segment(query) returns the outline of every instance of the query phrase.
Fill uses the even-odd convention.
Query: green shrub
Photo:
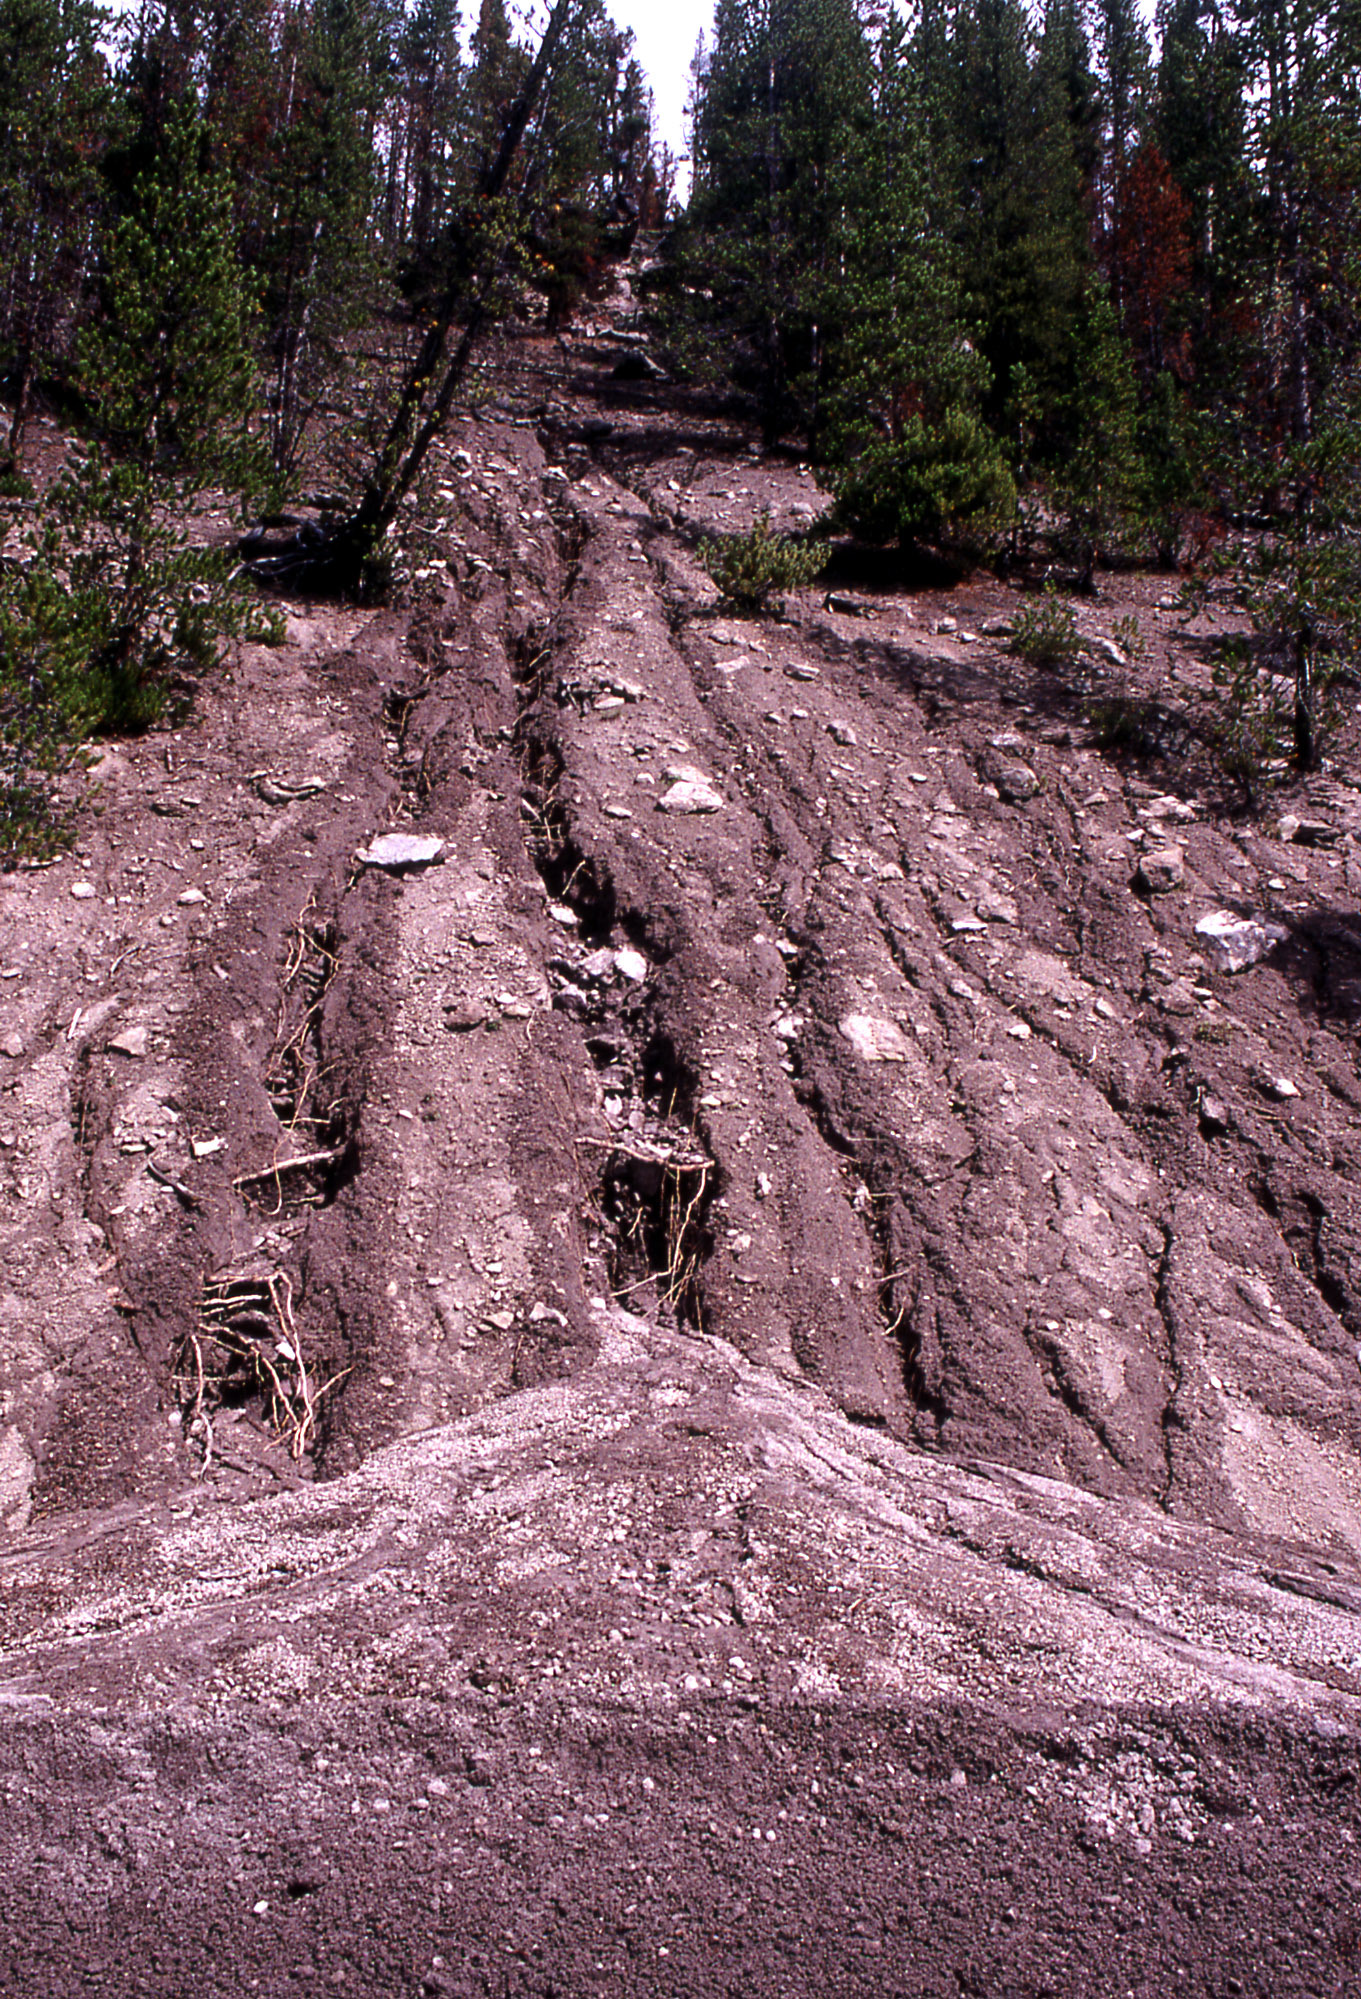
[[[1039,600],[1025,604],[1013,623],[1010,646],[1013,652],[1033,667],[1061,667],[1075,664],[1082,650],[1082,643],[1073,609],[1059,598],[1051,584]]]
[[[697,549],[700,561],[721,592],[723,600],[741,610],[754,613],[767,609],[773,600],[786,591],[807,586],[825,565],[826,551],[822,544],[802,545],[771,530],[769,512],[762,511],[750,533],[727,536],[717,543],[705,538]]]
[[[875,440],[847,467],[832,474],[838,519],[851,532],[868,540],[906,544],[981,537],[1003,529],[1015,515],[1016,487],[996,439],[981,420],[966,411],[954,409],[937,424],[913,417],[896,438]]]
[[[44,495],[40,512],[22,539],[22,554],[0,568],[0,867],[39,854],[64,840],[70,824],[71,787],[92,734],[144,730],[185,697],[233,637],[281,637],[279,614],[262,609],[230,554],[190,543],[186,527],[207,492],[246,495],[262,487],[270,467],[252,425],[259,396],[251,350],[252,306],[231,248],[231,188],[223,176],[206,171],[204,133],[191,106],[173,113],[154,167],[136,181],[128,208],[101,241],[102,312],[78,343],[79,369],[91,413],[91,433]]]

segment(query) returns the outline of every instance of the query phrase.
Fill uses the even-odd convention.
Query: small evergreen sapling
[[[143,729],[219,658],[226,639],[277,636],[277,621],[243,588],[231,553],[189,541],[189,516],[206,491],[248,496],[268,477],[268,460],[252,430],[257,385],[249,345],[251,306],[231,250],[229,186],[208,164],[206,132],[193,106],[180,106],[167,121],[162,148],[103,243],[103,314],[79,346],[79,365],[92,416],[90,433],[53,485],[22,557],[0,574],[0,864],[35,850],[41,801],[54,808],[59,779],[73,768],[80,744],[94,732]]]
[[[763,510],[749,533],[727,536],[717,543],[707,539],[699,544],[698,557],[713,581],[718,585],[724,601],[743,611],[756,614],[766,611],[783,592],[808,585],[826,563],[826,548],[816,544],[805,547],[771,530],[769,513]]]

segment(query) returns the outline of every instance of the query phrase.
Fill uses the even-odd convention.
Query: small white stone
[[[183,892],[177,899],[178,903],[182,906],[196,906],[206,903],[207,898],[203,890],[196,887],[191,887]]]
[[[722,809],[723,799],[706,774],[693,765],[675,765],[667,768],[666,774],[671,786],[657,801],[657,810],[674,815],[698,815],[716,813]]]
[[[867,1015],[848,1015],[840,1021],[838,1031],[862,1060],[873,1063],[884,1062],[898,1063],[906,1060],[909,1044],[901,1031],[893,1022]]]
[[[358,853],[357,858],[361,865],[394,872],[429,866],[441,860],[446,844],[438,838],[391,833],[378,836],[365,848]]]
[[[1256,918],[1238,916],[1228,911],[1211,911],[1195,924],[1195,933],[1202,941],[1214,969],[1222,973],[1237,973],[1256,965],[1277,943],[1284,942],[1287,932],[1279,926]]]
[[[84,881],[73,882],[70,891],[72,897],[79,900],[93,899],[97,892],[94,885]]]

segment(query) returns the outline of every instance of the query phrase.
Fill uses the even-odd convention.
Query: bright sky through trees
[[[689,68],[699,33],[713,34],[713,0],[607,0],[608,9],[619,26],[633,29],[637,53],[655,97],[660,138],[677,155],[687,150],[684,113],[689,86]]]

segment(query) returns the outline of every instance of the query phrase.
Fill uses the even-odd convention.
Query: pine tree
[[[1172,182],[1188,202],[1192,266],[1183,313],[1202,402],[1233,397],[1241,380],[1243,308],[1251,289],[1253,205],[1246,118],[1249,83],[1245,53],[1221,10],[1209,0],[1165,0],[1158,17],[1160,53],[1153,135]]]
[[[0,0],[0,347],[9,377],[14,409],[0,460],[0,473],[17,478],[22,440],[35,377],[68,354],[78,316],[91,224],[97,197],[94,167],[109,107],[96,42],[98,15],[88,0]]]
[[[1121,231],[1124,199],[1135,157],[1144,139],[1152,88],[1152,53],[1144,24],[1134,0],[1097,0],[1097,32],[1104,131],[1100,180],[1099,217],[1102,236],[1109,244]],[[1118,272],[1112,272],[1112,292],[1118,310],[1123,304]]]
[[[492,171],[509,114],[528,72],[528,59],[514,41],[504,0],[480,0],[478,22],[472,38],[468,91],[472,146],[469,164],[474,178]]]
[[[195,105],[189,101],[166,114],[158,157],[130,186],[123,214],[109,218],[100,247],[101,298],[99,316],[78,342],[77,373],[90,415],[90,432],[52,488],[23,560],[0,571],[0,860],[38,849],[62,830],[51,814],[53,794],[81,741],[93,730],[144,728],[191,678],[217,662],[224,638],[249,631],[263,637],[274,629],[240,588],[231,556],[188,540],[187,520],[204,489],[246,496],[257,488],[267,462],[250,429],[259,398],[251,349],[252,309],[233,250],[230,185],[208,165],[209,136]]]
[[[101,249],[102,311],[78,343],[78,373],[91,413],[91,434],[48,498],[43,548],[24,580],[41,591],[45,575],[60,581],[65,606],[47,640],[66,660],[57,696],[78,725],[142,726],[161,710],[172,675],[211,665],[222,637],[248,618],[226,555],[186,544],[184,523],[201,493],[210,488],[245,497],[258,491],[267,461],[252,431],[259,393],[251,347],[253,310],[233,250],[229,184],[207,164],[208,134],[194,106],[186,103],[168,116],[160,158],[135,184],[126,213],[110,224]]]
[[[754,395],[766,440],[771,443],[796,423],[813,421],[829,331],[824,317],[844,192],[840,163],[872,117],[870,53],[852,0],[720,0],[695,107],[695,179],[687,276],[692,301],[702,301],[701,324],[733,347],[735,375]]]
[[[449,172],[451,143],[456,139],[463,80],[458,40],[459,0],[418,0],[398,36],[397,49],[403,84],[405,127],[401,149],[402,211],[401,235],[418,258],[424,254],[438,229]]]
[[[268,431],[273,463],[281,480],[296,470],[315,411],[348,368],[347,339],[373,311],[378,275],[372,243],[378,188],[373,132],[384,98],[380,21],[365,0],[316,0],[289,20],[278,95],[270,111],[242,226],[244,260],[261,285],[263,347],[268,367]]]
[[[1055,453],[1049,495],[1063,519],[1065,535],[1075,564],[1078,589],[1091,594],[1097,560],[1130,524],[1141,475],[1137,447],[1137,399],[1129,355],[1112,301],[1104,286],[1095,278],[1089,281],[1074,347],[1072,382],[1057,411],[1062,448]]]
[[[1014,486],[998,445],[977,415],[987,380],[964,322],[957,272],[948,241],[931,226],[949,194],[936,183],[920,83],[912,70],[912,47],[904,25],[893,17],[879,36],[874,66],[874,119],[840,160],[839,226],[823,318],[836,329],[829,343],[827,379],[818,431],[819,478],[836,496],[842,522],[869,539],[909,542],[985,532],[1004,523],[1014,504]]]
[[[977,323],[991,382],[984,413],[996,424],[1012,426],[1013,378],[1019,368],[1046,409],[1068,373],[1088,261],[1088,232],[1079,149],[1080,127],[1074,116],[1072,23],[1064,10],[1050,11],[1048,45],[1039,46],[1021,0],[961,0],[951,42],[952,86],[950,112],[961,171],[959,198],[963,284]]]

